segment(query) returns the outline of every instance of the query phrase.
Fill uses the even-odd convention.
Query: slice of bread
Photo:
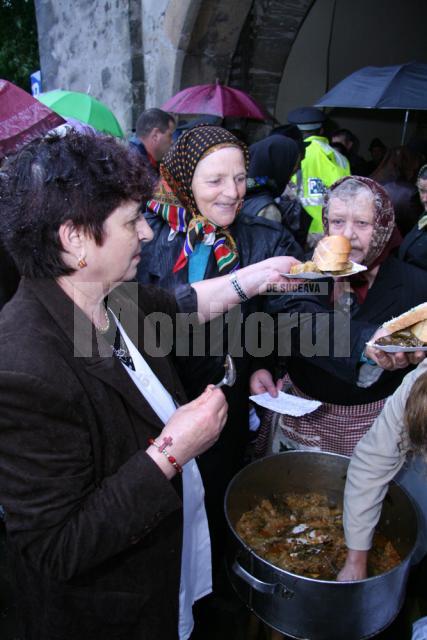
[[[416,306],[393,319],[384,323],[382,327],[391,333],[402,330],[427,319],[427,302]]]
[[[419,322],[409,327],[410,330],[412,334],[416,336],[421,342],[426,343],[427,343],[427,319]]]

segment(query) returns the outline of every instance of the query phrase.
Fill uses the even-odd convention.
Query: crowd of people
[[[223,589],[226,528],[223,505],[227,484],[248,460],[248,443],[255,438],[248,425],[261,422],[254,445],[257,456],[298,448],[352,455],[345,497],[345,531],[349,554],[338,580],[360,580],[366,578],[366,560],[386,487],[413,453],[422,472],[427,440],[423,423],[427,397],[425,351],[385,353],[371,345],[385,333],[382,323],[427,300],[427,167],[421,154],[404,148],[387,150],[377,138],[370,147],[384,150],[372,166],[358,155],[357,138],[345,128],[325,136],[325,114],[312,106],[291,111],[288,124],[274,129],[267,137],[248,145],[221,124],[195,121],[180,127],[172,115],[155,108],[142,112],[129,145],[95,132],[70,129],[35,139],[3,161],[0,174],[1,361],[0,372],[0,499],[16,581],[16,594],[23,640],[171,640],[203,637],[203,616],[194,623],[193,606]],[[329,235],[345,236],[351,244],[350,259],[366,269],[339,280],[323,277],[319,294],[294,294],[296,281],[286,278],[293,266],[310,258],[319,238]],[[318,410],[300,417],[261,411],[257,420],[248,396],[266,392],[275,398],[282,389],[292,395],[321,401]],[[232,356],[236,372],[235,386],[218,388],[227,354]],[[417,502],[426,522],[419,539],[417,560],[427,552],[427,500]],[[274,348],[261,349],[266,334]],[[366,491],[366,478],[376,478]]]

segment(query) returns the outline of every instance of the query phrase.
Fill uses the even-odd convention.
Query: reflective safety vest
[[[306,150],[305,157],[301,163],[301,169],[293,176],[292,181],[297,184],[297,195],[303,207],[313,218],[309,229],[310,233],[323,233],[322,214],[322,207],[326,190],[339,178],[350,175],[350,168],[348,160],[340,153],[329,145],[327,138],[313,135],[303,140],[310,143]]]

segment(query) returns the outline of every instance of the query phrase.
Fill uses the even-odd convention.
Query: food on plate
[[[349,260],[349,256],[351,252],[351,243],[345,236],[337,235],[326,236],[320,240],[315,249],[313,256],[313,261],[321,271],[343,271],[351,267]]]
[[[427,303],[422,303],[397,317],[383,324],[382,327],[391,333],[386,336],[377,339],[375,344],[382,346],[394,345],[392,346],[412,347],[427,346]]]
[[[241,515],[236,527],[237,533],[257,554],[271,563],[287,571],[311,578],[326,580],[335,580],[338,573],[344,564],[347,552],[342,524],[342,507],[322,493],[290,493],[262,500],[252,509]],[[374,538],[368,561],[368,575],[372,576],[384,573],[400,563],[401,559],[391,542],[382,533],[376,532]]]
[[[317,266],[313,261],[308,261],[306,262],[294,265],[291,267],[290,272],[291,274],[295,274],[311,272],[319,272],[320,274],[320,270]]]
[[[295,274],[310,272],[318,273],[327,272],[332,272],[337,275],[343,275],[352,269],[352,264],[349,260],[349,256],[351,251],[351,243],[343,236],[326,236],[319,241],[314,252],[312,260],[307,262],[292,266],[290,273]]]

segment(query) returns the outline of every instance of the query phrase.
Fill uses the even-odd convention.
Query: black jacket
[[[400,260],[425,270],[427,269],[427,229],[425,228],[420,230],[416,224],[404,238],[400,246],[398,255]]]
[[[0,367],[0,501],[6,509],[6,528],[15,553],[18,589],[18,617],[24,627],[22,640],[177,640],[177,633],[182,534],[181,479],[168,480],[145,452],[148,437],[157,437],[164,426],[108,347],[109,358],[98,355],[105,340],[95,341],[89,321],[53,281],[22,281],[17,293],[0,315],[1,362]],[[164,386],[179,404],[187,402],[176,372],[168,357],[148,356],[147,314],[160,310],[172,318],[177,310],[172,296],[150,287],[140,291],[141,304],[135,304],[135,283],[115,289],[108,302],[120,317],[129,335]]]
[[[401,262],[391,255],[381,266],[376,278],[363,304],[355,306],[354,312],[350,312],[351,321],[348,314],[334,311],[327,294],[316,297],[296,296],[287,300],[278,299],[279,322],[283,363],[295,385],[311,397],[324,402],[347,405],[367,403],[388,397],[400,384],[409,369],[400,369],[393,371],[383,371],[378,381],[368,388],[361,388],[356,385],[360,364],[360,357],[367,341],[384,322],[427,300],[427,279],[424,272],[410,265]],[[311,345],[316,343],[324,348],[323,354],[315,353]],[[282,325],[280,325],[280,314],[284,314]],[[283,338],[287,335],[292,335],[292,340]],[[296,328],[290,330],[290,323]]]
[[[246,216],[258,216],[263,209],[268,206],[274,206],[277,211],[277,221],[281,223],[285,231],[289,236],[289,242],[295,243],[296,247],[302,252],[306,242],[309,227],[312,219],[301,205],[298,200],[283,195],[276,201],[271,193],[267,190],[261,190],[252,193],[248,192],[245,198],[242,211]],[[299,259],[304,260],[295,248],[293,255]]]
[[[249,315],[258,311],[268,310],[270,296],[259,296],[234,308],[227,316],[193,331],[192,344],[199,348],[202,354],[191,358],[184,354],[177,357],[176,361],[186,393],[192,399],[201,393],[207,384],[220,381],[224,373],[223,365],[225,354],[230,351],[237,368],[237,382],[232,388],[223,387],[229,405],[228,420],[217,443],[199,458],[198,462],[205,486],[207,513],[213,535],[213,550],[215,555],[217,539],[222,535],[216,531],[218,522],[223,522],[223,498],[227,484],[242,463],[248,436],[248,386],[250,374],[255,370],[268,365],[262,354],[259,358],[249,356],[246,346],[254,353],[257,335],[251,336],[245,330],[244,324]],[[177,286],[188,282],[188,265],[173,274],[173,267],[181,251],[186,235],[180,232],[172,242],[168,241],[170,228],[159,216],[149,213],[145,215],[154,232],[154,239],[142,248],[142,258],[138,268],[138,278],[141,283],[152,284],[173,291]],[[255,263],[276,255],[296,255],[295,243],[283,230],[280,224],[261,218],[250,218],[240,215],[229,229],[237,244],[242,267]],[[220,276],[212,251],[204,279]],[[208,346],[215,355],[204,355],[203,342]],[[189,345],[182,344],[182,351]]]

